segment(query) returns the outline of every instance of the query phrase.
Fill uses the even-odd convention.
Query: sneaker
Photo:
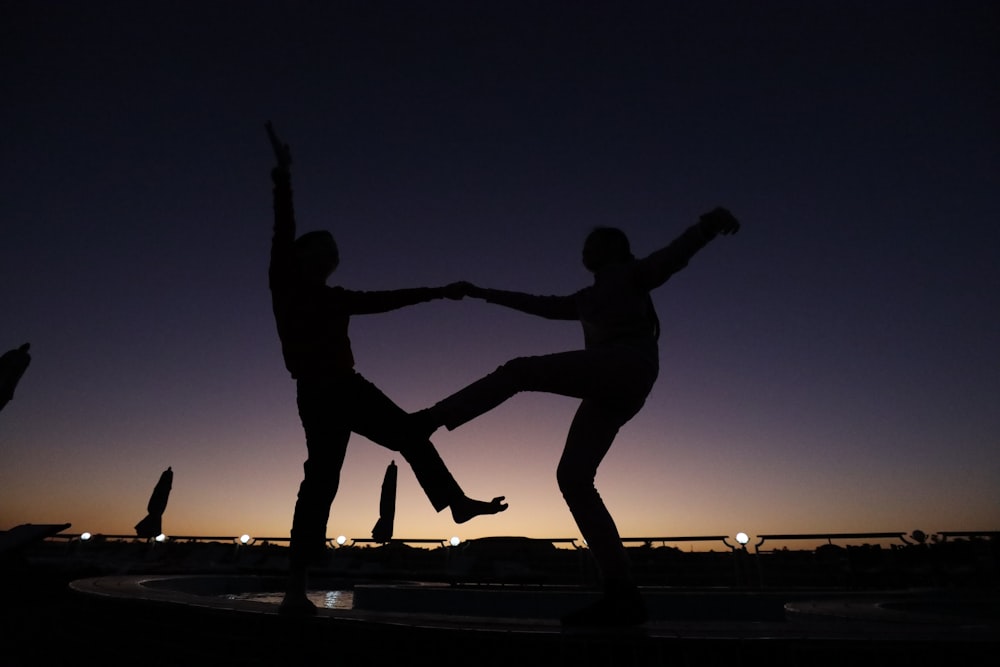
[[[591,604],[578,610],[568,613],[561,618],[561,624],[565,627],[623,628],[641,625],[646,622],[648,617],[644,601],[637,590],[632,592],[612,595],[606,594]]]

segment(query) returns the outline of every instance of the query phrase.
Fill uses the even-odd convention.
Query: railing
[[[47,537],[51,540],[79,541],[96,540],[113,540],[139,542],[147,542],[156,539],[140,537],[133,534],[115,534],[93,533],[84,538],[85,533],[67,533],[63,532]],[[175,542],[239,542],[242,537],[233,535],[219,536],[200,536],[172,535],[164,537],[166,541]],[[290,542],[290,537],[254,537],[253,540],[259,542]]]
[[[654,543],[659,543],[664,546],[668,543],[703,542],[714,541],[720,541],[733,551],[739,547],[728,542],[729,536],[716,536],[680,536],[658,537],[625,537],[621,538],[622,542],[626,544],[639,542],[650,546]]]
[[[622,544],[656,548],[636,550],[636,576],[646,576],[647,585],[726,585],[770,587],[819,587],[928,586],[1000,581],[1000,530],[946,531],[925,534],[921,531],[785,533],[760,534],[752,538],[740,534],[736,546],[728,535],[626,536]],[[44,555],[65,554],[68,558],[120,560],[127,565],[153,566],[194,565],[210,562],[213,566],[241,568],[280,568],[287,555],[288,536],[258,537],[227,535],[173,535],[159,542],[129,534],[94,534],[87,541],[82,533],[57,532],[63,524],[36,526],[28,524],[0,533],[0,550],[20,550],[39,543],[65,544],[67,549],[48,550]],[[450,548],[447,538],[403,538],[390,540],[395,544],[429,545],[431,549],[398,552],[363,548],[343,551],[334,555],[340,548],[381,544],[370,538],[328,539],[327,543],[338,567],[346,563],[391,562],[393,567],[412,568],[414,572],[439,566],[438,549],[450,566],[456,558],[491,560],[532,565],[535,554],[539,554],[540,572],[548,572],[546,562],[573,563],[569,567],[559,566],[560,577],[573,572],[578,564],[587,577],[593,574],[585,543],[578,538],[560,537],[536,538],[490,537],[463,541],[459,549]],[[678,550],[673,544],[714,542],[726,546],[726,550]],[[550,557],[544,550],[518,547],[517,541],[566,547]],[[570,556],[564,551],[577,552],[578,560],[560,560]]]
[[[827,540],[827,544],[832,544],[834,539],[843,540],[872,539],[899,539],[905,544],[913,544],[905,538],[906,532],[866,532],[862,533],[822,533],[800,534],[772,534],[758,535],[758,540],[755,546],[755,552],[759,553],[762,545],[768,540],[776,541],[817,540]]]
[[[825,586],[856,588],[874,585],[889,585],[907,580],[930,584],[941,578],[940,565],[933,562],[925,544],[928,537],[918,530],[908,538],[905,531],[889,532],[770,534],[758,535],[754,550],[758,583],[761,588],[777,585],[799,586],[819,583]],[[760,548],[769,540],[773,542],[812,541],[825,541],[825,544],[804,552]],[[932,543],[940,541],[941,546],[950,537],[996,536],[1000,533],[993,531],[950,531],[939,533]],[[895,542],[889,550],[882,549],[878,542],[887,540]],[[864,544],[842,545],[833,542],[856,542],[863,539]]]
[[[350,538],[351,544],[383,544],[387,543],[406,544],[436,544],[443,547],[449,541],[445,539],[425,538],[393,538],[387,541],[382,541],[371,538]],[[328,540],[326,541],[330,544],[333,540]]]
[[[155,538],[145,538],[130,534],[113,534],[93,533],[84,538],[85,533],[62,533],[44,536],[46,540],[61,541],[113,540],[133,542],[146,542],[155,541]],[[364,545],[392,543],[399,544],[435,544],[443,547],[449,544],[451,538],[394,538],[387,542],[368,538],[345,538],[344,543]],[[205,536],[172,535],[164,537],[164,541],[176,543],[185,542],[210,542],[239,543],[242,536]],[[291,538],[286,536],[283,537],[249,537],[247,544],[274,543],[289,543]],[[576,546],[577,538],[559,537],[561,538],[530,538],[537,541]],[[690,541],[706,539],[721,539],[720,538],[635,538],[630,541],[643,541],[647,539],[659,540],[679,540]],[[326,543],[331,546],[344,546],[335,538],[326,538]]]
[[[762,534],[758,535],[754,548],[755,553],[766,553],[770,550],[761,549],[765,542],[814,541],[825,541],[831,545],[836,540],[897,540],[906,546],[921,542],[905,531],[886,532]],[[645,545],[693,542],[720,542],[733,551],[746,546],[730,544],[730,536],[722,535],[701,536],[655,536],[621,537],[623,544],[641,543]],[[133,534],[74,533],[60,532],[55,534],[47,535],[43,539],[57,541],[84,541],[84,535],[88,535],[87,539],[147,542],[152,538],[141,538]],[[240,542],[242,536],[230,535],[213,536],[199,535],[172,535],[164,537],[167,542],[220,542],[231,543]],[[957,538],[973,538],[1000,539],[1000,531],[943,531],[927,536],[933,541],[934,535],[942,541]],[[436,544],[444,546],[449,543],[449,538],[392,538],[389,542],[408,544]],[[261,537],[255,536],[248,539],[253,543],[290,543],[290,536]],[[538,541],[571,545],[579,549],[578,538],[561,537],[557,538],[530,538]],[[382,542],[369,538],[348,538],[351,544],[381,544]],[[327,538],[326,542],[332,546],[337,543],[335,538]]]
[[[1000,531],[943,531],[936,534],[945,542],[949,538],[955,537],[966,538],[979,538],[1000,539]]]

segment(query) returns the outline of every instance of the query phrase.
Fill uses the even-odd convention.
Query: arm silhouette
[[[689,228],[667,246],[634,263],[634,271],[642,288],[648,291],[660,286],[672,275],[687,266],[690,258],[719,234],[726,235],[736,233],[740,227],[739,221],[725,208],[717,208],[700,216],[699,222]],[[579,310],[578,296],[586,290],[565,296],[542,296],[480,287],[464,281],[463,286],[467,296],[548,319],[561,320],[579,320],[581,316]]]
[[[573,296],[546,296],[534,295],[518,292],[484,288],[466,282],[461,284],[465,286],[465,294],[470,297],[482,299],[490,303],[503,306],[529,314],[549,319],[560,320],[575,320],[579,319],[575,300]]]
[[[273,206],[274,218],[269,281],[272,289],[282,284],[286,285],[295,278],[295,262],[294,243],[296,232],[296,223],[294,213],[290,170],[291,158],[290,147],[279,140],[269,120],[266,128],[275,153],[276,163],[271,172],[273,188]]]
[[[270,272],[271,287],[290,284],[296,277],[295,250],[296,226],[290,168],[292,161],[290,147],[278,137],[272,124],[269,120],[265,125],[275,156],[275,165],[272,170],[274,220]],[[460,283],[453,283],[445,286],[433,288],[426,287],[368,292],[347,290],[342,288],[331,288],[327,295],[330,305],[347,314],[366,314],[381,313],[440,298],[463,299],[464,291]]]
[[[422,287],[375,291],[356,291],[339,288],[331,288],[331,296],[339,301],[339,305],[346,313],[359,315],[382,313],[437,299],[446,298],[455,300],[463,298],[465,291],[462,284],[457,282],[441,287]]]
[[[662,285],[674,274],[686,267],[691,258],[719,234],[726,235],[737,233],[741,224],[727,209],[717,208],[700,216],[699,222],[690,227],[667,246],[638,261],[638,271],[645,288],[651,290]]]

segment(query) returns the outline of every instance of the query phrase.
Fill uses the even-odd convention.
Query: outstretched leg
[[[454,478],[429,439],[417,437],[414,433],[410,416],[392,401],[372,383],[357,375],[354,382],[353,391],[354,408],[351,413],[351,427],[353,431],[387,448],[400,452],[410,467],[437,512],[449,507],[456,523],[463,523],[477,516],[497,513],[507,509],[503,496],[498,496],[489,501],[476,500],[468,497]]]
[[[581,397],[598,388],[587,385],[595,374],[592,369],[596,357],[593,352],[581,350],[549,355],[515,358],[505,363],[492,372],[432,406],[411,415],[412,428],[422,437],[428,437],[438,428],[445,425],[450,431],[495,408],[521,391],[534,391]]]
[[[409,464],[426,494],[437,511],[450,508],[453,519],[458,524],[464,523],[478,516],[500,513],[508,508],[504,496],[498,496],[489,501],[476,500],[467,496],[453,477],[430,440],[411,441],[404,436],[404,443],[400,445],[398,450]],[[405,419],[405,414],[400,411],[403,419],[401,428],[407,429],[410,425]]]
[[[629,397],[639,397],[640,406],[656,379],[657,373],[656,361],[630,351],[610,348],[571,351],[545,355],[514,358],[492,372],[432,406],[411,415],[412,429],[422,437],[429,438],[439,427],[444,426],[451,430],[495,408],[516,394],[524,391],[548,393],[583,399],[630,400]]]

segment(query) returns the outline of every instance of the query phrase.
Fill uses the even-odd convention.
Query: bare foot
[[[451,504],[451,508],[453,519],[456,523],[461,524],[477,516],[489,514],[495,514],[504,511],[508,508],[507,504],[503,502],[504,496],[496,497],[489,502],[472,499],[464,495],[461,499]]]

